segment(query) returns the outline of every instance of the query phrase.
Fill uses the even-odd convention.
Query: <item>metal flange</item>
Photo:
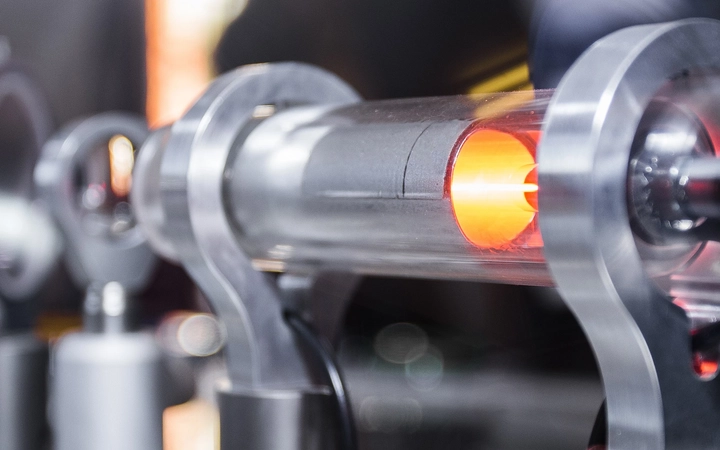
[[[208,298],[229,332],[226,347],[228,371],[233,385],[246,388],[273,387],[311,388],[313,384],[294,337],[283,320],[281,304],[273,282],[256,270],[237,242],[236,232],[227,216],[223,198],[227,164],[242,144],[242,139],[259,115],[257,107],[264,111],[297,105],[336,105],[357,102],[359,98],[355,91],[334,75],[314,67],[297,63],[280,63],[244,67],[218,78],[192,108],[173,125],[164,152],[160,173],[161,202],[163,207],[163,232],[173,244],[174,252]]]
[[[144,287],[152,273],[156,260],[139,228],[132,227],[122,233],[110,236],[95,227],[90,227],[80,212],[77,188],[74,184],[81,165],[97,147],[116,135],[126,136],[135,148],[146,140],[148,133],[146,122],[136,116],[122,113],[104,113],[67,125],[45,144],[41,158],[35,170],[35,181],[41,197],[52,212],[66,238],[66,258],[73,278],[79,286],[86,287],[92,283],[102,285],[114,281],[120,282],[128,291],[134,292]]]
[[[4,222],[0,227],[0,266],[6,266],[6,270],[0,269],[0,297],[10,300],[25,300],[36,292],[56,262],[60,247],[55,230],[44,211],[31,203],[33,195],[32,174],[41,149],[51,130],[51,120],[48,106],[38,87],[18,66],[3,60],[0,64],[0,120],[3,124],[0,138],[5,146],[0,151],[0,208]]]
[[[628,165],[633,141],[640,119],[657,91],[672,78],[697,71],[720,68],[720,21],[692,19],[665,24],[632,27],[613,34],[597,42],[573,66],[559,85],[548,111],[539,150],[540,224],[545,245],[544,252],[560,292],[581,323],[595,352],[605,387],[607,403],[609,449],[707,449],[720,447],[720,405],[717,401],[718,381],[702,382],[692,372],[689,339],[689,325],[683,311],[673,305],[668,297],[658,289],[645,271],[630,225],[626,197]]]

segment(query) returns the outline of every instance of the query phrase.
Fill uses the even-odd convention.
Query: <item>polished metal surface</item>
[[[116,450],[160,450],[162,446],[162,412],[166,405],[165,398],[166,388],[163,376],[162,354],[151,332],[98,333],[82,332],[65,335],[59,342],[54,350],[51,380],[51,409],[50,414],[55,450],[95,450],[99,449]]]
[[[156,254],[172,262],[179,263],[179,257],[165,231],[166,223],[165,213],[161,202],[160,171],[165,148],[170,135],[170,127],[166,126],[153,131],[143,144],[138,154],[133,173],[133,185],[130,195],[130,200],[138,223],[150,246]]]
[[[0,298],[7,300],[25,300],[39,289],[58,257],[59,243],[57,234],[45,211],[36,205],[31,204],[34,194],[32,174],[41,149],[51,130],[50,112],[43,96],[33,81],[20,69],[9,60],[1,60],[0,65],[0,214],[3,222],[0,226]]]
[[[40,160],[35,170],[35,181],[41,197],[54,216],[65,236],[67,263],[77,285],[84,287],[96,282],[100,286],[113,281],[120,282],[127,290],[133,292],[144,287],[152,273],[156,260],[139,228],[134,226],[124,232],[109,236],[105,230],[80,213],[78,187],[74,185],[77,174],[81,170],[81,165],[99,145],[116,135],[126,136],[136,148],[146,139],[148,132],[144,121],[134,116],[120,113],[105,113],[68,125],[46,143]]]
[[[91,287],[87,291],[83,306],[83,331],[97,333],[116,334],[134,331],[136,327],[132,301],[128,297],[127,293],[122,285],[117,282],[110,282],[103,286],[101,290]]]
[[[24,301],[39,291],[59,258],[62,248],[60,234],[46,209],[36,203],[18,196],[8,195],[0,192],[0,261],[0,300],[17,301]]]
[[[686,107],[674,104],[672,93],[657,95],[669,98],[651,101],[641,119],[633,145],[628,175],[629,206],[633,230],[646,242],[666,247],[671,243],[684,243],[687,248],[686,253],[691,253],[698,243],[690,234],[701,225],[703,216],[692,216],[683,208],[687,203],[682,194],[687,192],[681,185],[680,166],[694,160],[715,160],[712,142],[701,120]],[[664,91],[672,91],[676,83],[670,82]],[[712,96],[713,92],[709,91],[705,94]]]
[[[222,389],[218,392],[221,423],[220,446],[223,450],[238,449],[269,450],[337,450],[336,425],[332,416],[333,399],[327,390],[320,389],[299,391],[266,389],[242,390]]]
[[[166,225],[165,230],[184,266],[199,285],[228,330],[226,352],[229,375],[234,387],[255,387],[268,386],[292,388],[310,388],[313,384],[295,338],[283,320],[280,301],[273,285],[266,275],[255,270],[236,240],[235,233],[226,217],[223,188],[226,167],[239,137],[248,123],[262,115],[256,108],[271,105],[278,109],[286,105],[309,104],[342,104],[358,101],[357,94],[338,78],[317,68],[295,63],[248,66],[222,76],[212,84],[195,105],[174,125],[164,152],[159,181]]]
[[[607,400],[610,450],[665,449],[707,449],[720,447],[720,406],[716,401],[717,381],[701,382],[691,368],[688,319],[652,282],[645,271],[629,222],[626,197],[627,171],[633,139],[642,115],[657,90],[672,77],[685,76],[697,70],[720,68],[720,23],[710,20],[692,19],[667,24],[632,27],[613,34],[597,42],[576,62],[560,84],[550,105],[539,150],[540,222],[548,262],[561,294],[581,323],[594,349],[602,374]]]

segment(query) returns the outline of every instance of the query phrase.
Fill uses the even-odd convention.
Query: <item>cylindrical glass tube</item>
[[[467,279],[538,285],[552,285],[542,252],[542,242],[537,226],[537,185],[535,151],[551,91],[526,91],[494,95],[368,102],[344,107],[291,107],[253,125],[228,164],[226,186],[228,215],[234,220],[241,245],[261,270],[279,271],[348,270],[356,273]]]

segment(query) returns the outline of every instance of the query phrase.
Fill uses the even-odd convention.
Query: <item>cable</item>
[[[323,365],[335,399],[340,423],[341,439],[341,449],[348,450],[357,450],[357,444],[356,433],[351,405],[345,389],[345,385],[337,364],[334,358],[331,345],[325,338],[317,334],[310,325],[294,312],[286,311],[285,320],[293,330],[316,354],[321,361]]]

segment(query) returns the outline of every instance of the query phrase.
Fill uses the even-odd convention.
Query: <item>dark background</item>
[[[720,17],[720,2],[713,0],[394,0],[250,0],[245,12],[229,26],[218,48],[216,61],[219,72],[247,63],[286,60],[297,60],[321,65],[346,79],[367,98],[383,98],[464,93],[468,87],[526,58],[530,61],[536,88],[553,87],[575,58],[596,39],[612,31],[632,24],[658,22],[691,16]],[[1,0],[0,5],[0,34],[9,38],[14,58],[25,65],[36,76],[49,98],[57,124],[85,115],[108,110],[144,111],[145,79],[144,5],[142,0]]]

